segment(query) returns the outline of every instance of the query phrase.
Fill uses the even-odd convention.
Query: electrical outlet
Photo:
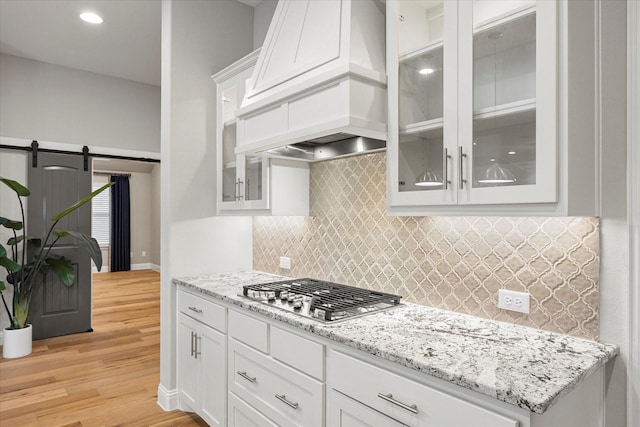
[[[142,251],[141,255],[143,256],[141,257],[146,257],[146,251]]]
[[[499,291],[498,307],[502,309],[525,313],[530,313],[530,294],[521,292],[512,291],[501,289]]]
[[[291,268],[291,258],[287,257],[280,257],[280,262],[279,264],[280,268],[290,270]]]

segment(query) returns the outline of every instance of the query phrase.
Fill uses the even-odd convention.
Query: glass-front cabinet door
[[[459,118],[461,189],[458,196],[458,203],[481,204],[542,203],[557,201],[556,177],[557,172],[556,97],[556,2],[513,0],[509,1],[476,0],[460,3],[459,16],[460,51]]]
[[[235,113],[239,107],[244,95],[246,82],[250,77],[257,58],[257,52],[244,58],[214,76],[217,86],[218,114],[217,124],[218,166],[218,211],[261,210],[268,209],[268,174],[269,160],[263,157],[242,155],[236,155],[235,150],[237,143],[237,121]]]
[[[457,76],[456,40],[457,2],[438,0],[399,0],[387,2],[387,31],[397,35],[395,42],[387,45],[388,53],[390,132],[388,143],[389,191],[390,204],[411,205],[453,203],[455,193],[448,191],[452,181],[451,160],[451,148],[446,142],[455,140]]]
[[[387,5],[387,55],[389,78],[389,105],[388,174],[389,205],[394,206],[429,206],[467,204],[553,203],[557,201],[556,167],[556,2],[521,0],[388,0]]]

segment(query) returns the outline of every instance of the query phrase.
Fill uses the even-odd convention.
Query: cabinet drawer
[[[270,331],[271,341],[271,353],[272,357],[313,377],[320,380],[324,380],[324,346],[300,336],[272,326]]]
[[[224,333],[226,332],[226,308],[205,299],[184,291],[179,291],[177,296],[178,300],[178,310],[183,313],[195,319],[200,321],[217,330]]]
[[[229,405],[228,406],[228,427],[277,427],[277,425],[272,422],[260,413],[232,393],[229,393],[228,398]]]
[[[229,311],[229,335],[237,340],[242,342],[254,348],[266,353],[268,352],[268,325],[267,323],[232,310]]]
[[[466,427],[488,426],[497,427],[517,427],[518,422],[491,411],[377,367],[370,364],[335,351],[330,351],[328,358],[328,373],[327,386],[340,392],[380,412],[411,426]]]
[[[324,426],[324,384],[285,365],[234,340],[229,340],[229,364],[228,379],[229,391],[235,394],[281,426],[290,426],[319,427]]]

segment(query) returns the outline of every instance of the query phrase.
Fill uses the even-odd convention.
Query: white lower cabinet
[[[327,425],[334,427],[402,427],[406,425],[385,415],[333,389],[328,391],[327,402]]]
[[[279,426],[289,426],[320,427],[324,426],[324,382],[313,378],[307,373],[279,361],[275,359],[265,351],[260,351],[255,347],[264,348],[260,343],[267,341],[267,337],[262,338],[254,335],[249,340],[246,333],[241,333],[239,337],[247,343],[241,343],[232,333],[239,330],[237,324],[245,325],[255,323],[253,317],[231,311],[229,321],[228,375],[229,395],[236,396]],[[263,333],[270,334],[279,330],[270,324],[268,329],[263,329]],[[288,346],[289,353],[295,353],[297,348]],[[314,343],[310,342],[313,348],[323,352],[323,346],[313,347]],[[297,342],[305,338],[291,334]],[[282,343],[283,334],[276,333]],[[304,352],[299,352],[300,359],[304,359]],[[313,374],[320,371],[313,366]],[[321,363],[323,359],[316,359]]]
[[[358,413],[371,418],[377,410],[380,416],[396,420],[400,423],[387,425],[409,425],[415,427],[427,426],[450,427],[474,427],[481,426],[504,427],[518,427],[518,421],[465,401],[362,361],[336,351],[330,351],[328,359],[328,387],[347,396],[360,403],[359,407],[344,399],[331,399],[327,409],[335,421],[356,417]],[[363,419],[363,424],[334,424],[337,425],[371,425]]]
[[[178,293],[178,333],[177,382],[182,409],[196,411],[210,426],[253,427],[401,427],[599,427],[602,423],[601,405],[604,386],[603,368],[585,379],[578,387],[541,415],[429,376],[270,319],[224,303],[218,303],[181,288]]]
[[[228,396],[228,427],[277,427],[277,424],[274,423],[248,404],[230,392]]]
[[[211,318],[217,316],[219,309],[227,310],[208,301],[181,291],[178,295],[179,312],[178,317],[178,376],[177,380],[179,393],[182,406],[186,406],[197,413],[211,426],[226,426],[226,335],[216,330],[212,326],[224,329],[224,324],[209,325],[193,318],[184,313],[192,313],[197,317]],[[225,318],[223,314],[223,323]]]

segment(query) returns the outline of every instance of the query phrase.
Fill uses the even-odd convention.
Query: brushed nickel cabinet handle
[[[294,403],[288,400],[285,395],[281,395],[275,394],[275,397],[292,408],[294,409],[298,409],[299,405],[298,403]]]
[[[193,306],[189,306],[188,309],[198,314],[202,314],[203,312],[203,310]]]
[[[252,383],[255,383],[256,381],[256,377],[252,377],[248,375],[246,371],[240,372],[242,371],[237,371],[237,374],[244,378]]]
[[[377,397],[382,398],[382,399],[398,406],[414,414],[418,414],[418,409],[416,404],[410,405],[408,405],[393,398],[392,394],[391,393],[387,394],[378,393]]]
[[[451,157],[448,153],[448,149],[444,147],[443,154],[443,190],[447,190],[448,188],[448,184],[452,183],[448,180],[448,162]]]
[[[244,200],[244,183],[242,180],[238,179],[238,190],[239,188],[238,195],[238,199],[242,200],[243,198]],[[241,190],[243,191],[240,191]]]
[[[458,154],[459,160],[458,158],[459,164],[458,162],[459,170],[459,189],[463,190],[464,186],[464,184],[468,181],[464,179],[463,170],[463,159],[468,156],[467,155],[463,153],[463,147],[459,145],[458,150]]]
[[[190,354],[192,358],[193,357],[195,352],[194,343],[194,335],[195,335],[193,331],[191,333],[191,350]]]
[[[197,359],[200,354],[201,356],[201,353],[199,349],[198,348],[198,341],[201,340],[202,337],[195,333],[195,345],[194,358]]]

